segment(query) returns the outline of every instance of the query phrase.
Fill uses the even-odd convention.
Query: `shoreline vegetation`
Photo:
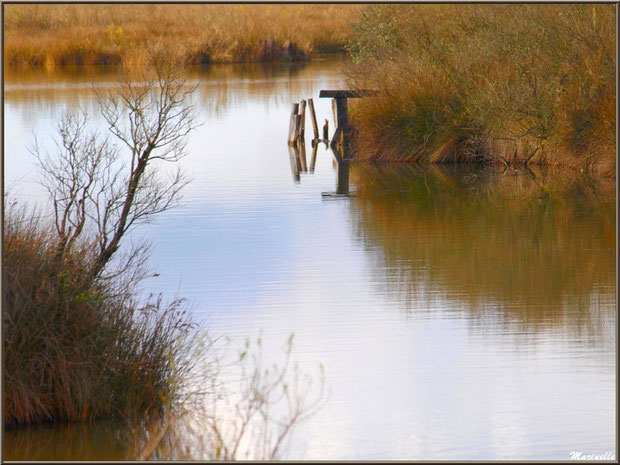
[[[305,61],[314,53],[342,53],[350,33],[350,23],[357,20],[363,5],[285,5],[191,5],[161,4],[147,5],[113,4],[75,5],[61,4],[51,5],[32,4],[28,5],[5,5],[5,36],[4,63],[7,68],[51,68],[64,65],[122,65],[127,68],[143,66],[148,50],[154,46],[174,54],[190,64],[200,64],[242,62]]]
[[[350,102],[357,159],[381,162],[478,163],[516,166],[535,165],[585,171],[604,177],[615,177],[615,11],[613,5],[326,5],[159,5],[31,5],[5,5],[5,65],[8,70],[53,68],[66,65],[122,65],[125,69],[141,68],[150,48],[157,47],[193,66],[213,63],[307,61],[315,53],[345,53],[351,62],[345,72],[349,87],[380,89],[380,97]]]
[[[374,5],[367,8],[354,28],[355,35],[348,47],[353,63],[347,70],[349,88],[377,88],[382,93],[377,98],[359,99],[351,103],[351,119],[356,129],[357,152],[366,160],[381,161],[447,163],[468,162],[516,166],[531,164],[575,169],[615,177],[616,124],[615,59],[615,9],[613,5]]]

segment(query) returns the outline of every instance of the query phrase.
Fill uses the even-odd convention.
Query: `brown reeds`
[[[135,275],[109,280],[94,279],[88,272],[93,256],[87,248],[77,246],[60,258],[57,253],[58,239],[53,230],[24,210],[11,209],[5,214],[3,255],[4,297],[3,303],[4,377],[4,426],[12,426],[36,422],[85,421],[105,417],[132,418],[172,405],[191,363],[185,352],[193,328],[180,299],[165,306],[158,297],[139,303],[133,295],[134,283],[122,281],[133,279]]]
[[[54,5],[30,4],[26,5],[5,5],[5,65],[12,67],[52,67],[60,65],[119,64],[129,67],[143,65],[146,50],[155,45],[179,54],[190,63],[201,64],[216,62],[276,61],[297,61],[307,59],[311,53],[342,51],[349,34],[348,22],[355,21],[363,5],[186,5],[166,4],[148,5],[114,4],[82,5],[58,4]]]
[[[605,175],[615,175],[615,11],[613,5],[382,5],[370,7],[355,27],[356,35],[349,47],[354,64],[349,69],[349,83],[352,88],[376,88],[382,91],[380,97],[352,102],[352,119],[357,127],[359,156],[375,160],[418,161],[441,163],[466,161],[489,162],[507,165],[558,165],[590,170]]]

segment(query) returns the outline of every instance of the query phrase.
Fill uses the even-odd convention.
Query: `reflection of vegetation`
[[[92,424],[80,423],[48,425],[43,425],[6,432],[4,436],[4,456],[6,460],[27,461],[44,461],[57,460],[61,461],[80,460],[114,460],[127,459],[129,447],[127,441],[128,429],[126,424],[122,422],[101,421]]]
[[[314,61],[310,67],[307,63],[245,63],[198,66],[187,69],[188,84],[197,85],[194,95],[195,104],[202,112],[220,114],[232,106],[245,104],[258,101],[273,104],[285,104],[307,96],[314,91],[317,79],[334,78],[340,68],[340,61],[335,60]],[[8,104],[13,105],[23,114],[23,120],[30,122],[35,116],[40,116],[42,110],[47,114],[55,116],[58,102],[63,101],[70,107],[82,107],[92,114],[99,113],[91,86],[99,92],[107,92],[117,85],[118,69],[113,67],[83,66],[85,67],[69,67],[47,71],[22,70],[18,71],[6,70],[5,100]],[[130,72],[128,76],[133,77],[135,73]],[[299,74],[303,79],[296,79]]]
[[[408,307],[414,301],[430,296],[436,291],[446,298],[465,303],[473,312],[488,306],[499,307],[505,320],[537,326],[566,324],[575,329],[590,325],[594,308],[613,309],[615,290],[615,223],[613,185],[605,186],[588,179],[559,179],[530,172],[508,172],[503,175],[489,170],[403,167],[379,169],[365,166],[356,168],[352,174],[358,193],[355,214],[359,224],[359,234],[365,242],[378,245],[387,275],[383,277],[388,287],[396,289]]]
[[[192,385],[187,387],[183,402],[162,414],[127,422],[101,421],[90,423],[38,425],[10,430],[5,436],[5,458],[12,460],[189,460],[279,459],[297,425],[305,420],[324,404],[323,375],[315,379],[307,373],[301,373],[297,365],[291,363],[292,336],[288,341],[283,362],[266,365],[260,339],[255,346],[247,342],[242,351],[232,354],[230,342],[222,339],[211,340],[206,333],[200,340],[206,343],[202,361],[193,372]]]
[[[360,145],[366,155],[375,159],[420,160],[434,162],[483,161],[512,164],[522,163],[587,167],[608,175],[615,173],[615,9],[609,5],[374,5],[363,13],[350,46],[354,62],[349,71],[351,88],[376,88],[382,91],[380,97],[352,102],[352,116],[360,131]]]
[[[363,7],[359,5],[135,5],[124,4],[114,5],[53,5],[32,4],[28,5],[9,5],[5,10],[5,64],[9,66],[52,67],[57,65],[118,64],[137,66],[143,64],[144,53],[151,44],[157,43],[168,50],[178,52],[186,59],[197,64],[220,62],[293,60],[307,59],[308,54],[317,51],[341,51],[349,33],[348,22],[355,19]]]

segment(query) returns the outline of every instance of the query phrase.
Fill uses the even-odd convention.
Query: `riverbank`
[[[355,26],[354,38],[349,48],[353,62],[348,69],[349,88],[375,88],[381,91],[380,97],[351,101],[351,121],[358,128],[356,142],[360,158],[376,161],[427,162],[433,163],[476,162],[505,165],[540,165],[585,170],[604,176],[615,176],[615,11],[612,5],[381,5],[370,7]]]
[[[5,66],[12,68],[51,68],[64,65],[100,65],[121,64],[127,67],[143,65],[147,50],[154,46],[174,52],[192,64],[268,61],[305,61],[314,53],[342,52],[350,34],[349,23],[356,21],[364,5],[229,5],[183,5],[167,4],[145,5],[116,4],[78,5],[55,4],[5,5]]]

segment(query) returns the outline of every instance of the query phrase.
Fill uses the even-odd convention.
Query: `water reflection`
[[[198,85],[194,103],[201,111],[221,117],[227,109],[246,106],[250,103],[259,102],[272,106],[289,103],[292,97],[305,97],[315,91],[317,80],[323,78],[326,72],[333,72],[341,66],[339,61],[331,59],[321,59],[311,64],[307,63],[248,63],[212,65],[189,68],[188,73],[188,85]],[[42,109],[48,116],[57,112],[59,100],[70,108],[85,108],[89,113],[96,114],[98,109],[94,96],[93,89],[103,92],[109,91],[118,85],[121,69],[115,66],[98,66],[77,67],[67,66],[54,68],[44,73],[40,70],[32,71],[25,70],[19,71],[7,70],[5,77],[5,103],[11,105],[19,103],[19,111],[26,122]]]
[[[357,200],[352,209],[358,239],[372,247],[378,280],[407,312],[432,298],[432,289],[453,300],[465,302],[473,317],[521,327],[523,331],[540,330],[550,327],[561,327],[575,334],[585,333],[592,336],[613,335],[615,296],[615,206],[612,183],[605,184],[586,177],[553,176],[531,171],[509,171],[502,173],[492,169],[453,167],[392,167],[356,166],[353,175],[357,189]]]
[[[5,432],[4,451],[4,459],[14,461],[34,461],[109,460],[126,460],[130,458],[129,439],[129,431],[126,425],[121,422],[100,421],[92,424],[69,424],[34,426]]]

